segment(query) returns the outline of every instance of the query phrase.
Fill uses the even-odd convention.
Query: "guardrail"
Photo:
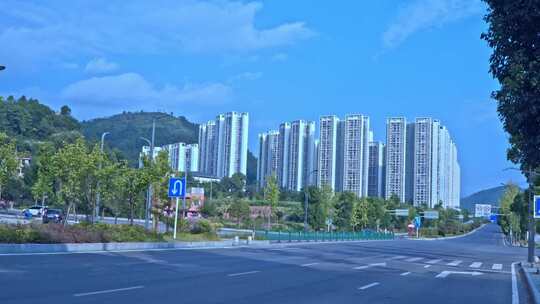
[[[300,241],[345,241],[368,240],[390,240],[395,238],[394,234],[389,232],[375,232],[371,231],[349,232],[314,232],[292,231],[255,231],[256,238],[279,242],[283,241],[287,242]]]

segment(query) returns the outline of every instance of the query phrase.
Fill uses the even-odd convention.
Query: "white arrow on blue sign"
[[[168,196],[172,198],[179,197],[179,198],[183,198],[185,197],[186,189],[186,182],[185,178],[177,178],[174,177],[170,178],[169,183]]]
[[[534,218],[540,218],[540,196],[536,195],[534,197]]]

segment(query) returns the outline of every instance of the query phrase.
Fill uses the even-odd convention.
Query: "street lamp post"
[[[309,193],[308,188],[312,174],[318,171],[317,169],[310,171],[307,176],[306,183],[306,184],[304,187],[304,212],[304,231],[307,232],[308,228],[308,199]]]
[[[96,197],[96,203],[95,214],[95,218],[97,219],[99,218],[100,204],[100,190],[99,192],[100,185],[98,181],[97,187],[98,189]],[[103,155],[104,149],[104,145],[105,137],[111,133],[109,132],[104,132],[101,137],[101,143],[100,150]],[[102,162],[100,161],[99,165],[99,169],[102,169]]]
[[[533,196],[532,194],[534,190],[534,181],[533,177],[539,176],[540,174],[532,170],[533,169],[529,166],[528,170],[524,170],[527,175],[527,180],[529,185],[528,214],[528,256],[527,261],[531,264],[535,262],[535,219],[533,213],[534,213],[533,206]],[[522,171],[516,168],[507,168],[503,170],[513,170]]]
[[[149,222],[151,206],[152,190],[152,186],[153,185],[149,184],[147,192],[147,200],[145,210],[145,229],[149,230]],[[155,124],[156,120],[154,118],[152,124],[152,129],[151,140],[149,140],[143,137],[140,138],[145,141],[149,144],[150,148],[150,162],[154,163],[154,154],[155,132]]]

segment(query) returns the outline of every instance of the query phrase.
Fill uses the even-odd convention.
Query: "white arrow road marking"
[[[358,288],[360,290],[364,290],[378,285],[381,283],[375,282]]]
[[[471,275],[474,276],[482,275],[482,273],[480,272],[475,272],[477,271],[472,272],[468,272],[450,271],[444,271],[440,273],[435,277],[438,278],[445,278],[451,274]]]
[[[363,269],[367,269],[367,268],[379,266],[380,267],[386,267],[386,262],[382,263],[374,263],[367,265],[355,267],[353,269],[361,270]]]
[[[474,262],[469,266],[472,268],[477,268],[481,267],[482,263],[483,262]]]
[[[492,269],[495,270],[502,270],[502,264],[493,264]]]
[[[457,266],[463,262],[460,260],[456,260],[454,261],[453,261],[447,264],[449,266]]]
[[[410,274],[412,272],[403,272],[405,273],[401,273],[400,276],[406,276]]]
[[[413,262],[418,261],[424,259],[421,257],[412,257],[414,258],[410,258],[405,261],[409,262]]]
[[[435,264],[440,262],[442,260],[440,259],[436,259],[428,261],[425,263],[431,264]]]

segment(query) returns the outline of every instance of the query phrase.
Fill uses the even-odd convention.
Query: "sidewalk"
[[[529,291],[531,298],[534,303],[540,303],[540,264],[536,263],[537,264],[532,265],[527,262],[521,262],[520,265],[524,275],[525,281],[526,286]]]

